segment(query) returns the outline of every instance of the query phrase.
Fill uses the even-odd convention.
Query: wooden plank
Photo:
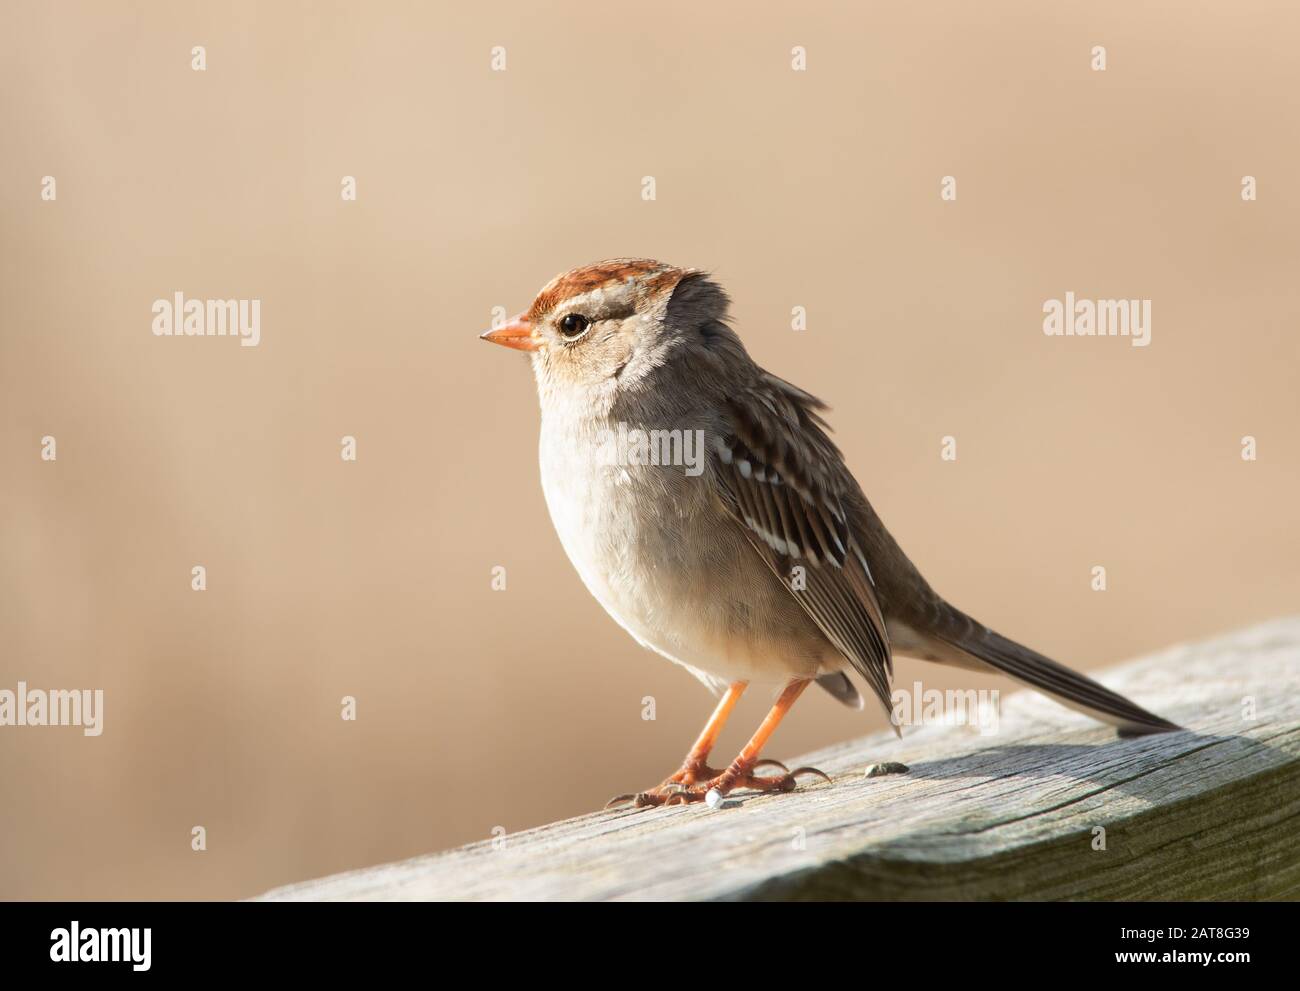
[[[360,899],[1274,899],[1300,896],[1300,618],[1279,620],[1200,644],[1176,647],[1106,672],[1100,680],[1192,731],[1128,740],[1031,692],[1004,698],[996,735],[983,735],[972,727],[926,726],[907,732],[901,744],[889,733],[866,737],[800,758],[831,773],[833,785],[813,784],[792,795],[742,796],[717,811],[701,806],[599,812],[445,852],[280,888],[262,897],[275,900]],[[885,760],[906,763],[906,773],[866,777],[868,766]]]

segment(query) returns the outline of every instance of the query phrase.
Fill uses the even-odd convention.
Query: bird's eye
[[[586,332],[590,325],[589,319],[578,313],[570,313],[561,319],[559,326],[561,335],[565,340],[573,341],[578,339]]]

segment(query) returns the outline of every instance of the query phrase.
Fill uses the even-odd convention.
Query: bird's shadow
[[[915,761],[904,774],[884,776],[870,780],[989,780],[1020,778],[1043,779],[1064,777],[1071,780],[1093,782],[1101,790],[1113,789],[1140,797],[1154,797],[1156,791],[1167,793],[1168,785],[1154,773],[1213,748],[1231,748],[1217,753],[1215,764],[1243,762],[1261,772],[1279,761],[1266,759],[1272,753],[1284,760],[1292,759],[1283,750],[1248,737],[1204,734],[1183,730],[1172,733],[1137,737],[1117,737],[1092,743],[1005,744],[940,758]]]
[[[1063,778],[1094,783],[1097,792],[1113,790],[1140,798],[1168,800],[1168,783],[1155,773],[1212,748],[1229,747],[1228,751],[1216,754],[1216,765],[1246,762],[1252,771],[1237,776],[1248,776],[1293,759],[1286,751],[1246,736],[1199,733],[1185,729],[1169,733],[1128,737],[1117,735],[1085,743],[1024,743],[996,745],[939,758],[914,761],[903,771],[889,771],[863,779],[860,762],[844,751],[824,755],[837,787],[857,777],[859,785],[868,789],[878,782],[966,780],[981,783],[1003,779],[1036,779]],[[716,808],[722,810],[742,807],[750,801],[771,796],[742,791],[726,797]]]

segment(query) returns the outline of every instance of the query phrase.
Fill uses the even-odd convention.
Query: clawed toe
[[[661,804],[666,807],[676,805],[686,805],[692,802],[700,800],[700,797],[684,789],[682,790],[670,792],[665,795]]]
[[[831,777],[824,772],[817,768],[809,766],[804,766],[787,773],[790,777],[796,778],[801,774],[807,774],[817,776],[823,781],[828,784],[833,783]]]
[[[747,684],[743,681],[731,682],[705,728],[678,770],[658,786],[648,791],[617,796],[606,804],[606,810],[629,802],[634,809],[705,802],[712,808],[722,807],[724,798],[735,789],[749,789],[759,792],[790,792],[796,789],[799,775],[813,775],[830,784],[831,778],[817,768],[803,766],[792,771],[781,761],[759,757],[772,732],[812,679],[798,678],[788,682],[763,722],[730,766],[721,772],[709,767],[707,761],[725,721]],[[771,767],[777,769],[777,774],[759,775],[758,770]]]
[[[649,791],[619,795],[611,799],[605,804],[604,809],[609,810],[625,805],[635,809],[688,804],[703,800],[704,792],[692,787],[675,784],[671,786],[661,786]]]
[[[791,771],[782,762],[772,759],[764,759],[755,762],[745,774],[738,774],[733,771],[715,772],[707,779],[701,780],[692,774],[689,781],[682,780],[688,776],[680,772],[652,790],[621,795],[610,800],[604,808],[609,809],[628,803],[634,808],[664,807],[705,802],[710,791],[716,791],[720,797],[725,797],[735,790],[748,789],[759,792],[787,793],[796,790],[800,775],[814,776],[829,784],[832,778],[817,768],[804,765]],[[772,775],[759,775],[754,772],[763,767],[775,767],[783,773]]]
[[[797,789],[797,780],[800,775],[810,775],[818,777],[827,783],[831,783],[831,778],[819,769],[809,766],[803,766],[791,771],[777,761],[758,761],[748,774],[737,776],[729,789],[719,789],[722,795],[735,788],[748,788],[759,791],[788,792]],[[785,773],[779,775],[761,776],[752,772],[765,764],[770,764],[781,768]]]

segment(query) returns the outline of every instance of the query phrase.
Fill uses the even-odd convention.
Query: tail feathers
[[[962,616],[962,633],[954,635],[938,634],[944,642],[1025,684],[1048,694],[1064,704],[1117,727],[1121,735],[1142,735],[1175,731],[1182,728],[1146,710],[1093,680],[1026,647],[1008,639]]]

